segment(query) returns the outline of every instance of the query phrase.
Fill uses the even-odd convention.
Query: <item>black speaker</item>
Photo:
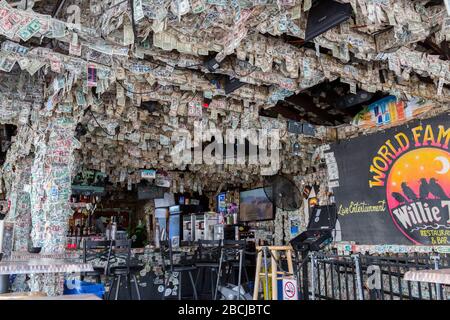
[[[237,78],[229,78],[226,82],[224,87],[225,93],[226,94],[228,94],[236,90],[246,84],[242,82]]]
[[[302,132],[304,135],[313,136],[315,135],[315,126],[311,124],[307,123],[303,123],[302,126]]]
[[[287,129],[289,133],[300,134],[302,134],[303,130],[302,125],[302,123],[290,120],[288,120],[288,127]]]
[[[329,0],[316,0],[309,11],[306,29],[305,34],[305,41],[309,41],[321,34],[336,26],[350,18],[352,14],[352,9],[351,4],[347,3],[340,3],[335,1]]]
[[[297,122],[292,120],[288,120],[288,125],[287,129],[289,133],[300,134],[308,135],[310,136],[314,136],[315,132],[315,126],[311,124],[304,122]]]
[[[204,66],[211,72],[215,72],[220,66],[219,62],[214,58],[212,58],[204,62]]]
[[[336,206],[333,204],[331,205],[315,206],[312,211],[310,215],[309,222],[306,230],[332,230],[335,228],[337,217],[337,213]]]
[[[354,106],[368,101],[371,100],[374,94],[363,90],[359,90],[356,94],[349,94],[343,97],[335,103],[335,107],[339,109],[344,109],[349,108]]]

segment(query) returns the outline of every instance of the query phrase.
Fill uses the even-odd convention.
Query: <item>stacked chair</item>
[[[202,294],[209,275],[210,289],[211,299],[214,299],[216,289],[215,288],[217,281],[220,262],[221,244],[221,240],[200,240],[197,242],[198,246],[195,255],[195,265],[197,268],[197,274],[195,282],[197,288],[198,281],[200,280],[200,291]]]
[[[162,263],[164,279],[164,290],[162,294],[162,299],[165,300],[165,294],[168,284],[170,278],[174,273],[178,273],[178,299],[182,300],[183,283],[182,280],[187,273],[193,292],[193,297],[196,301],[198,299],[196,287],[193,276],[193,274],[197,269],[192,258],[191,260],[187,259],[187,254],[185,254],[183,259],[178,263],[174,264],[174,255],[171,241],[160,241],[160,251]],[[169,264],[166,263],[168,260]]]

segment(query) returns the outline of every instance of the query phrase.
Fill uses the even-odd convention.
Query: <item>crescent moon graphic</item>
[[[433,160],[441,162],[442,166],[442,169],[440,171],[436,171],[436,173],[441,174],[445,174],[449,172],[450,170],[450,163],[448,159],[442,156],[438,156]]]

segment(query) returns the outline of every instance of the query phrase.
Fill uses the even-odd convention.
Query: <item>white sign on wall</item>
[[[141,178],[146,179],[155,179],[156,177],[156,170],[141,170]]]
[[[297,283],[296,279],[290,278],[284,278],[282,283],[283,289],[283,300],[298,300],[298,290]]]

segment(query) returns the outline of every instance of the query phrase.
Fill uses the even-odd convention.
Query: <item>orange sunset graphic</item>
[[[429,147],[425,147],[409,151],[396,160],[391,168],[387,182],[386,189],[387,202],[392,217],[392,210],[400,206],[418,201],[431,201],[441,199],[450,199],[450,152],[441,149]],[[419,243],[410,237],[396,221],[393,216],[394,224],[412,241]]]

